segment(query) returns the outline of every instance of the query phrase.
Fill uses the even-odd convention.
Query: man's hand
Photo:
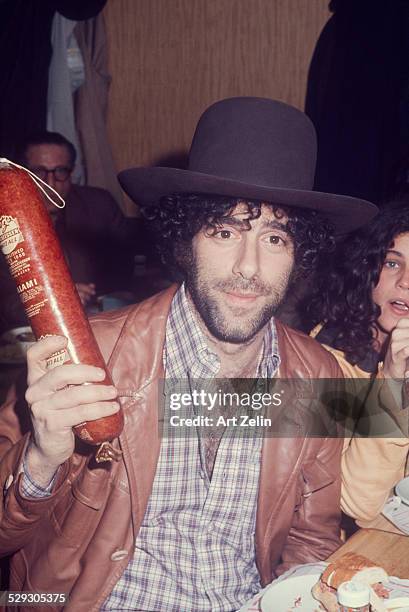
[[[47,371],[47,360],[56,352],[67,347],[67,339],[60,336],[51,336],[40,340],[27,351],[28,375],[28,387],[25,398],[31,407],[31,415],[34,433],[32,442],[27,452],[26,463],[29,472],[35,482],[42,486],[47,486],[59,466],[70,457],[74,449],[74,436],[72,427],[86,421],[94,420],[119,412],[119,403],[114,401],[117,396],[117,390],[113,386],[94,384],[104,379],[106,373],[100,368],[88,365],[69,364],[59,366]]]
[[[386,378],[403,379],[406,373],[409,369],[407,361],[409,357],[409,319],[405,318],[401,318],[392,332],[390,338],[389,346],[385,357],[383,371]]]
[[[96,294],[95,283],[76,283],[76,288],[80,297],[83,306],[86,306],[92,301]]]

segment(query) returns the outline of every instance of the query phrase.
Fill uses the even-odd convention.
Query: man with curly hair
[[[362,225],[376,213],[376,207],[362,200],[312,191],[316,146],[313,126],[303,113],[282,103],[260,98],[232,98],[213,104],[201,117],[191,146],[188,170],[165,168],[135,168],[122,172],[119,179],[126,192],[141,205],[152,225],[164,260],[177,269],[185,281],[134,307],[96,317],[92,325],[116,386],[101,386],[102,372],[93,366],[66,364],[47,371],[46,360],[67,345],[64,337],[43,338],[29,351],[27,401],[31,408],[32,430],[26,433],[16,422],[14,392],[2,410],[4,453],[0,474],[6,495],[0,522],[0,547],[2,554],[12,554],[12,589],[68,592],[72,610],[235,611],[264,585],[295,564],[323,560],[339,546],[341,440],[334,437],[309,437],[300,433],[278,437],[265,435],[257,427],[241,436],[230,411],[230,426],[220,411],[221,427],[214,425],[208,400],[225,390],[256,389],[280,379],[341,378],[336,360],[315,341],[282,325],[274,315],[290,284],[311,268],[320,252],[331,249],[333,229],[342,233]],[[120,401],[125,414],[125,428],[116,444],[123,456],[117,463],[95,466],[89,450],[76,446],[71,426],[117,412]],[[181,405],[186,415],[184,429],[170,435],[172,419],[180,423]],[[285,422],[290,405],[276,413]]]

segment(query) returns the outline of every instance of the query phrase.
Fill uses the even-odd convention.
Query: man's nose
[[[47,184],[54,189],[56,189],[57,182],[53,171],[47,171],[45,179]]]
[[[62,183],[56,180],[55,178],[55,174],[48,170],[45,179],[46,183],[52,188],[60,195],[61,195],[61,193]]]
[[[251,279],[258,275],[259,269],[259,256],[257,246],[257,244],[247,236],[243,237],[238,248],[237,256],[233,268],[233,273],[237,274],[246,279]]]

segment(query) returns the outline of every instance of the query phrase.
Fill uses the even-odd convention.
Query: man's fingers
[[[79,407],[68,409],[64,411],[64,417],[71,426],[88,421],[92,421],[115,414],[120,410],[120,406],[118,402],[106,402],[106,403],[83,405]]]
[[[42,338],[37,341],[28,349],[27,353],[27,357],[29,361],[34,363],[40,361],[44,361],[50,357],[53,353],[66,347],[68,342],[66,337],[57,335],[50,335]]]
[[[88,296],[92,296],[95,295],[95,285],[93,284],[78,283],[76,286],[79,293],[81,293]]]
[[[41,403],[32,408],[34,418],[41,422],[43,431],[51,433],[60,431],[65,429],[69,429],[86,421],[93,421],[119,412],[120,406],[118,402],[108,401],[104,402],[84,404],[77,406],[63,409],[58,411],[52,410],[45,411],[41,409]]]
[[[26,399],[29,404],[39,401],[70,385],[83,385],[87,383],[99,382],[105,379],[106,374],[103,369],[94,366],[79,364],[67,364],[52,369],[46,372],[34,382],[31,383],[26,392]]]
[[[70,386],[46,396],[41,395],[41,389],[35,389],[29,395],[33,401],[29,402],[32,405],[37,403],[41,405],[42,401],[46,399],[51,409],[63,409],[90,403],[115,399],[118,395],[116,388],[112,386],[104,385],[82,384],[84,385],[78,385]],[[36,398],[36,391],[40,391],[40,395]]]
[[[64,336],[52,335],[43,338],[39,340],[30,347],[27,352],[28,380],[29,384],[35,381],[47,371],[47,361],[53,354],[66,348],[68,340]]]
[[[95,284],[91,283],[88,284],[84,283],[77,283],[76,286],[79,296],[83,305],[85,306],[96,296]]]

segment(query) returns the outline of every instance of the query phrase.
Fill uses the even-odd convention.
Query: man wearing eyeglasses
[[[40,178],[59,193],[62,198],[66,199],[72,187],[71,178],[71,174],[75,165],[76,153],[74,146],[60,134],[53,132],[46,132],[36,136],[29,140],[26,144],[22,153],[22,160],[25,165]],[[51,214],[59,210],[46,199],[47,208]]]
[[[65,252],[69,266],[83,304],[88,305],[94,298],[97,288],[99,293],[126,288],[127,283],[124,278],[123,286],[115,286],[117,279],[121,278],[124,265],[130,273],[130,257],[127,265],[122,256],[124,247],[130,248],[132,239],[130,221],[125,218],[112,196],[106,190],[75,185],[71,182],[71,176],[75,163],[76,155],[75,146],[60,134],[55,132],[43,132],[34,136],[27,141],[22,151],[21,158],[22,163],[59,193],[66,202],[66,209],[59,209],[46,199],[46,204]]]
[[[66,201],[72,189],[71,175],[75,164],[76,154],[74,146],[60,134],[50,132],[37,135],[27,142],[22,153],[22,163],[55,190]],[[76,286],[82,302],[85,307],[92,301],[96,293],[95,282],[84,282],[83,270],[81,274],[81,282],[76,282]],[[60,210],[45,198],[45,204],[55,226],[61,214]],[[58,223],[57,233],[60,228]],[[75,271],[79,271],[77,265]],[[83,263],[80,268],[84,268]]]

